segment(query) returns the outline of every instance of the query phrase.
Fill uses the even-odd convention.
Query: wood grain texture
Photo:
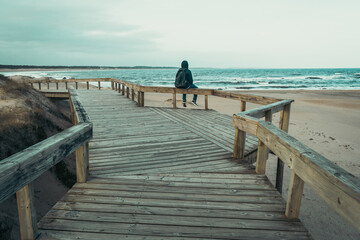
[[[234,130],[231,116],[223,115],[211,110],[200,110],[144,107],[138,108],[137,104],[116,91],[78,90],[77,95],[93,125],[93,138],[89,143],[89,161],[90,177],[86,183],[77,183],[68,192],[39,223],[40,238],[69,239],[77,238],[82,239],[248,239],[309,239],[309,234],[299,220],[287,220],[284,214],[286,207],[285,202],[266,177],[255,173],[253,165],[238,162],[233,160]],[[245,145],[245,155],[253,152],[257,147],[257,139],[249,133]],[[139,87],[127,85],[127,89]]]
[[[86,142],[90,140],[92,136],[92,125],[89,123],[81,123],[51,137],[7,158],[0,162],[0,172],[2,173],[0,176],[0,203],[23,187],[31,182],[43,173],[70,154]]]

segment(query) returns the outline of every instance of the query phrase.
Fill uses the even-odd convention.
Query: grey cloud
[[[81,62],[81,57],[85,57],[84,62],[91,56],[98,59],[100,65],[102,58],[109,58],[118,57],[122,54],[127,54],[138,51],[152,51],[158,49],[155,40],[160,37],[158,33],[150,32],[141,30],[138,26],[130,25],[109,18],[106,14],[106,8],[109,7],[94,1],[61,1],[9,1],[9,3],[3,3],[0,12],[0,40],[1,48],[0,63],[7,64],[16,64],[8,59],[18,59],[20,64],[24,64],[20,60],[29,61],[30,56],[22,57],[22,53],[32,54],[34,62],[37,61],[41,64],[47,64],[49,57],[46,55],[51,55],[53,64],[59,64],[62,59],[68,60],[67,54],[73,59],[77,59]],[[40,63],[42,58],[45,63]],[[78,53],[78,57],[73,56]],[[53,59],[59,57],[57,61]],[[73,62],[69,64],[77,64]]]

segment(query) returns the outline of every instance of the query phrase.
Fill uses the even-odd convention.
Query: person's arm
[[[193,84],[193,79],[192,74],[190,70],[187,71],[188,75],[188,80],[190,84]]]

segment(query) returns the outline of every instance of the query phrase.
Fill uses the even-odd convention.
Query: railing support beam
[[[205,95],[205,110],[208,110],[208,95]]]
[[[258,147],[256,165],[256,173],[259,174],[265,174],[266,168],[266,162],[268,158],[269,149],[268,148],[260,139],[258,142]],[[272,122],[272,114],[271,110],[265,112],[265,120],[269,122]]]
[[[244,157],[245,150],[246,132],[242,131],[236,127],[235,130],[235,135],[234,150],[233,157],[236,159],[243,159]]]
[[[241,101],[240,111],[242,112],[246,111],[246,101]]]
[[[291,104],[286,104],[288,105],[285,105],[283,110],[280,113],[280,115],[279,128],[286,132],[288,132],[289,123],[290,117],[290,108]],[[278,158],[277,159],[277,163],[276,178],[276,182],[275,186],[277,190],[281,193],[282,193],[283,178],[284,164],[282,160]]]
[[[177,108],[176,99],[176,89],[174,89],[172,95],[173,93],[173,109],[176,109]]]
[[[88,155],[87,144],[85,144],[83,145],[77,149],[75,154],[76,156],[76,170],[77,182],[80,183],[85,183],[88,175],[87,171],[88,169]]]
[[[292,172],[290,182],[289,188],[288,197],[285,214],[287,218],[292,219],[296,219],[299,217],[301,204],[302,197],[304,186],[304,182],[296,173]]]
[[[17,202],[18,210],[19,221],[21,237],[22,240],[34,239],[37,237],[38,233],[37,227],[36,212],[34,206],[34,195],[33,186],[30,182],[30,184],[26,185],[18,191],[16,193]]]

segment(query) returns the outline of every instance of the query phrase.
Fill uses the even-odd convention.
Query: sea
[[[193,76],[194,82],[199,88],[206,88],[222,90],[298,90],[360,90],[360,68],[303,69],[230,69],[208,68],[191,68]],[[173,87],[177,68],[147,68],[143,69],[133,68],[129,69],[66,70],[52,71],[45,70],[41,71],[11,72],[6,72],[0,73],[6,76],[21,75],[36,77],[51,77],[56,79],[87,78],[115,78],[146,86],[168,86]]]

